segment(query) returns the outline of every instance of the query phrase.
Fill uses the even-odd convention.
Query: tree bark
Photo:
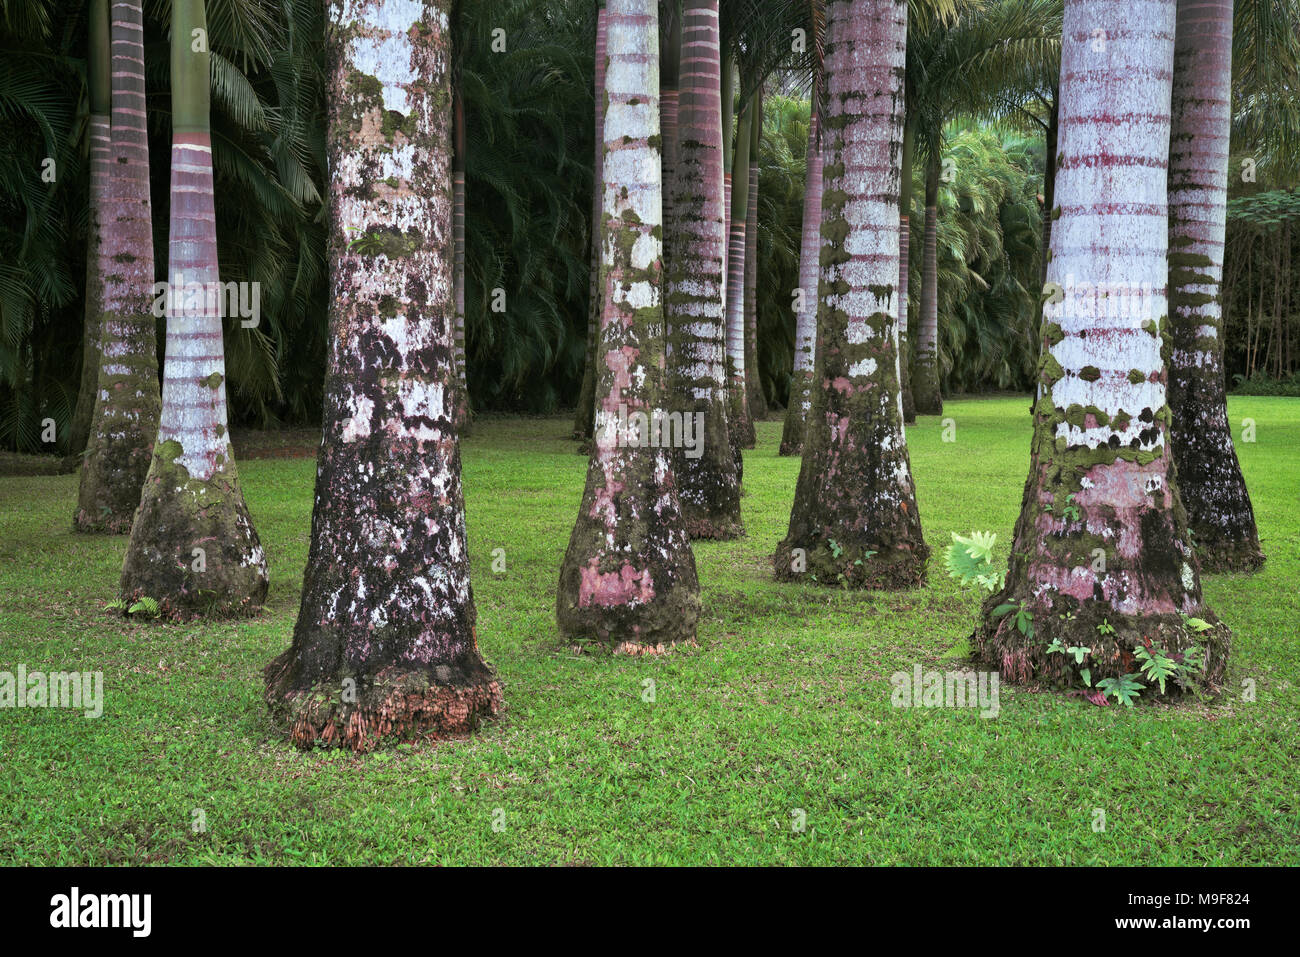
[[[899,310],[899,355],[901,390],[904,424],[913,424],[916,420],[916,410],[911,381],[912,352],[908,321],[910,309],[910,241],[911,237],[910,216],[912,204],[912,164],[915,136],[911,122],[905,117],[900,190],[899,240],[900,244]]]
[[[591,439],[595,412],[596,363],[600,334],[600,319],[603,310],[601,277],[602,243],[601,225],[603,194],[602,169],[604,149],[603,137],[604,97],[606,58],[607,15],[604,5],[597,9],[597,18],[594,63],[594,87],[595,121],[592,202],[589,298],[586,357],[583,379],[575,414],[574,437],[584,441]]]
[[[104,276],[103,313],[100,321],[101,357],[95,405],[81,473],[74,529],[83,532],[125,534],[130,530],[157,434],[161,402],[156,351],[157,330],[153,308],[154,263],[145,112],[145,91],[141,0],[117,0],[110,9],[112,56],[112,139],[113,159],[102,218],[99,273]]]
[[[821,584],[879,588],[909,588],[924,582],[929,551],[923,540],[902,420],[898,350],[899,190],[907,0],[835,0],[827,5],[826,72],[828,99],[823,131],[824,180],[815,391],[788,534],[773,558],[777,578],[791,580],[809,577]]]
[[[452,239],[454,303],[455,312],[454,329],[454,359],[456,370],[456,389],[453,405],[453,419],[459,439],[468,436],[472,427],[472,409],[468,390],[465,343],[465,258],[466,156],[467,146],[463,97],[459,76],[455,76],[453,90],[453,235]]]
[[[228,434],[222,316],[223,295],[219,280],[209,109],[210,53],[192,37],[208,35],[203,0],[172,0],[171,65],[172,140],[166,349],[160,426],[123,566],[119,591],[126,602],[145,596],[155,599],[165,614],[177,618],[244,614],[262,604],[268,585],[266,558],[246,507]]]
[[[591,637],[623,647],[651,648],[694,637],[701,604],[695,566],[680,505],[670,451],[636,421],[661,411],[663,354],[661,157],[658,93],[658,0],[608,0],[608,68],[606,79],[602,284],[604,299],[594,436],[584,495],[561,570],[557,598],[557,621],[566,637]]]
[[[919,414],[942,415],[942,399],[939,382],[938,365],[938,280],[937,257],[937,207],[940,171],[939,142],[934,142],[926,166],[925,193],[925,209],[921,311],[914,362],[913,397],[916,410]]]
[[[701,424],[697,448],[674,447],[673,466],[679,485],[679,498],[688,534],[693,538],[730,539],[744,533],[740,505],[740,485],[728,437],[722,260],[725,246],[718,0],[687,0],[684,15],[678,126],[680,146],[673,189],[677,214],[673,228],[665,232],[670,250],[665,311],[669,333],[671,406]]]
[[[1060,213],[1053,230],[1048,282],[1061,285],[1064,297],[1045,318],[1030,467],[1004,589],[987,601],[974,641],[977,660],[1000,670],[1003,680],[1095,684],[1102,679],[1139,674],[1139,646],[1201,667],[1201,680],[1212,689],[1222,680],[1230,634],[1205,605],[1170,454],[1170,417],[1160,343],[1167,309],[1167,170],[1175,8],[1170,0],[1066,0],[1061,83],[1060,159],[1056,187]],[[1082,663],[1059,651],[1063,646],[1087,649]],[[1016,625],[1017,615],[1030,617],[1031,630]],[[1194,630],[1187,616],[1202,619],[1205,630]]]
[[[745,363],[747,400],[751,421],[764,419],[767,414],[767,405],[763,390],[757,354],[757,297],[758,229],[759,157],[763,116],[761,89],[753,95],[754,119],[750,126],[751,138],[749,175],[749,190],[746,219],[745,274]],[[746,448],[754,447],[751,442]]]
[[[1223,345],[1222,287],[1229,149],[1233,12],[1231,0],[1179,0],[1175,47],[1169,182],[1169,278],[1171,345],[1169,356],[1169,403],[1173,413],[1171,432],[1179,488],[1203,570],[1252,571],[1263,563],[1252,505],[1238,461],[1227,416]]]
[[[330,173],[330,349],[310,551],[293,645],[265,668],[267,703],[300,748],[319,743],[366,750],[386,740],[418,733],[436,737],[468,731],[501,707],[501,689],[477,650],[458,445],[450,402],[455,386],[453,276],[448,254],[452,220],[449,0],[397,5],[379,0],[332,0],[330,8],[327,147]]]
[[[755,432],[750,414],[746,384],[745,297],[746,242],[750,180],[751,125],[753,121],[753,99],[744,106],[739,118],[732,167],[731,212],[726,285],[727,333],[726,343],[730,397],[728,415],[729,432],[735,456],[740,459],[740,450],[754,447],[756,443]]]
[[[804,194],[799,273],[799,306],[796,317],[794,365],[788,404],[779,455],[802,455],[807,419],[812,402],[818,294],[817,288],[821,239],[820,234],[823,176],[819,130],[818,89],[815,83],[811,95],[808,145],[806,151],[806,177]]]
[[[104,276],[100,256],[100,236],[108,182],[111,172],[112,141],[111,134],[112,86],[110,63],[108,0],[91,0],[88,17],[87,87],[90,112],[88,128],[89,175],[86,265],[86,293],[80,385],[70,431],[68,451],[71,466],[80,465],[80,454],[86,449],[95,403],[100,365],[100,326],[103,303]]]

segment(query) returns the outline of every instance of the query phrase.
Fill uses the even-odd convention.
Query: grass
[[[776,457],[780,422],[759,424],[759,447],[746,457],[745,540],[695,546],[704,601],[698,646],[656,659],[575,653],[557,638],[553,604],[559,565],[580,499],[586,459],[575,454],[567,419],[482,419],[464,449],[464,471],[480,645],[505,685],[505,714],[468,740],[396,748],[366,756],[289,748],[261,703],[261,668],[290,640],[307,552],[315,464],[307,458],[251,458],[241,466],[249,504],[271,561],[272,588],[266,613],[249,621],[182,626],[126,622],[102,610],[114,595],[124,541],[71,534],[75,477],[34,475],[0,479],[0,669],[103,671],[106,709],[97,721],[59,708],[0,710],[0,864],[226,863],[1267,864],[1300,864],[1298,700],[1300,399],[1232,397],[1231,421],[1256,420],[1257,442],[1239,445],[1269,563],[1260,575],[1206,578],[1206,597],[1235,631],[1227,693],[1211,704],[1098,708],[1059,694],[1002,686],[1000,715],[986,720],[973,710],[892,708],[889,675],[900,670],[961,667],[978,600],[944,575],[941,552],[953,531],[996,530],[1004,560],[1029,456],[1027,398],[952,401],[955,442],[942,442],[940,419],[924,417],[908,434],[925,532],[934,549],[928,587],[908,594],[855,593],[773,582],[767,560],[785,529],[799,461]],[[505,572],[491,571],[497,548],[504,549]],[[1254,681],[1255,701],[1242,698],[1245,680]]]

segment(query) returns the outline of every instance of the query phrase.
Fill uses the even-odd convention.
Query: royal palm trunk
[[[750,128],[749,189],[746,218],[745,255],[745,347],[746,397],[751,420],[766,418],[767,410],[757,356],[757,302],[758,228],[759,154],[763,116],[761,90],[753,95],[754,118]],[[754,447],[752,440],[745,448]]]
[[[453,231],[453,279],[455,316],[454,325],[454,359],[456,370],[456,390],[453,406],[453,415],[458,437],[462,438],[469,434],[473,422],[467,380],[465,341],[465,214],[466,192],[466,151],[467,147],[463,96],[458,76],[453,91]]]
[[[912,184],[912,163],[915,136],[911,123],[905,120],[900,187],[900,208],[899,229],[900,257],[899,296],[899,349],[901,390],[904,422],[911,425],[916,419],[916,411],[911,382],[912,350],[908,322],[910,307],[910,267]]]
[[[836,0],[827,4],[826,75],[827,97],[823,136],[824,181],[814,397],[788,534],[773,557],[777,577],[852,587],[905,588],[923,583],[929,550],[923,540],[902,420],[898,355],[898,214],[907,0]]]
[[[598,363],[597,407],[592,449],[582,501],[561,570],[557,598],[557,624],[567,637],[590,637],[628,648],[654,647],[694,637],[701,604],[695,566],[679,501],[671,451],[647,425],[663,398],[662,212],[658,72],[658,0],[611,0],[606,4],[608,37],[605,99],[601,278],[604,302]]]
[[[724,206],[718,0],[687,0],[684,11],[678,126],[680,146],[674,183],[676,221],[665,237],[670,250],[665,311],[669,336],[669,383],[672,408],[694,418],[701,430],[696,448],[674,447],[673,465],[687,531],[694,538],[731,538],[743,533],[740,505],[740,485],[728,437],[724,307],[723,298]]]
[[[388,738],[417,734],[440,736],[465,732],[501,707],[501,689],[478,652],[457,438],[450,405],[455,388],[453,276],[449,254],[452,219],[449,1],[332,0],[330,7],[328,99],[330,346],[309,558],[292,646],[265,668],[267,702],[297,745],[336,744],[363,751]]]
[[[1066,0],[1061,85],[1060,155],[1048,282],[1061,286],[1063,297],[1045,317],[1030,467],[1004,589],[985,603],[983,620],[974,637],[976,658],[1010,681],[1047,681],[1095,687],[1101,680],[1140,673],[1140,655],[1155,654],[1199,668],[1202,680],[1212,688],[1220,682],[1227,657],[1228,631],[1205,606],[1170,452],[1170,414],[1160,342],[1167,323],[1167,163],[1175,8],[1168,0]]]
[[[600,266],[602,257],[600,224],[603,198],[602,169],[604,146],[602,133],[604,112],[604,81],[606,65],[606,10],[602,4],[597,11],[597,19],[594,60],[595,148],[593,171],[588,315],[586,352],[584,373],[575,415],[574,437],[583,440],[591,438],[595,411],[596,359],[599,346],[600,321],[603,305],[601,297]]]
[[[799,271],[799,291],[795,330],[794,359],[789,401],[779,451],[780,455],[802,455],[807,418],[811,408],[814,371],[822,194],[822,165],[819,135],[818,87],[814,85],[811,96],[809,134],[806,156],[806,177],[804,195]]]
[[[916,411],[921,414],[938,415],[942,413],[942,400],[939,383],[937,350],[938,332],[937,204],[940,179],[939,143],[932,143],[926,165],[925,188],[925,210],[923,248],[923,269],[919,324],[915,338],[914,376],[912,380],[912,395]]]
[[[103,311],[99,325],[101,355],[94,411],[82,466],[74,528],[83,532],[128,533],[138,504],[158,428],[161,402],[157,367],[153,253],[146,125],[142,14],[140,0],[116,0],[110,10],[112,93],[112,159],[101,219],[98,272],[103,276]]]
[[[732,163],[731,216],[728,248],[726,292],[727,332],[726,341],[729,389],[728,425],[735,456],[740,459],[740,449],[753,448],[755,444],[755,432],[750,414],[746,381],[745,316],[745,277],[747,245],[746,241],[750,179],[751,124],[754,118],[752,98],[740,114]]]
[[[219,281],[209,109],[209,59],[204,0],[172,0],[171,51],[172,138],[166,343],[160,427],[124,562],[120,590],[127,603],[144,596],[155,599],[165,614],[180,618],[243,613],[263,603],[268,585],[266,558],[244,500],[228,433],[222,318],[223,292]]]
[[[112,155],[111,128],[112,90],[108,7],[110,0],[91,0],[88,17],[87,86],[90,113],[88,122],[89,172],[86,262],[86,290],[81,377],[69,440],[69,454],[78,457],[86,448],[96,398],[100,363],[100,326],[103,303],[104,278],[100,256],[100,236]]]
[[[1230,124],[1231,68],[1233,13],[1231,0],[1180,0],[1175,48],[1169,181],[1169,279],[1171,343],[1169,354],[1169,403],[1173,413],[1171,431],[1179,488],[1203,570],[1237,571],[1255,569],[1263,562],[1251,501],[1238,463],[1227,416],[1223,350],[1222,282]]]

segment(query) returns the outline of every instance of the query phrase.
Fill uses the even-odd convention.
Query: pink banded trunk
[[[827,113],[823,127],[823,195],[815,395],[806,430],[805,447],[787,536],[773,558],[778,578],[799,580],[813,574],[820,583],[873,588],[910,588],[924,581],[929,551],[922,537],[903,424],[898,376],[898,218],[907,6],[905,0],[834,0],[827,5],[826,54]]]
[[[985,604],[986,622],[976,635],[977,653],[1010,680],[1046,679],[1078,682],[1086,688],[1102,678],[1138,673],[1134,656],[1139,645],[1173,657],[1197,647],[1194,662],[1206,684],[1217,685],[1227,656],[1227,630],[1202,603],[1199,576],[1174,480],[1161,341],[1167,308],[1167,178],[1175,18],[1174,0],[1067,0],[1064,25],[1057,204],[1047,282],[1061,286],[1063,299],[1046,307],[1030,471],[1005,590]],[[1033,639],[1027,639],[1012,617],[992,615],[993,606],[1011,602],[1033,618]],[[1044,650],[1052,640],[1090,649],[1083,663]],[[1182,616],[1198,616],[1210,622],[1205,631],[1194,633]]]
[[[112,160],[111,119],[109,115],[91,114],[88,126],[89,172],[87,249],[85,278],[86,290],[82,368],[76,409],[68,451],[75,456],[86,449],[95,403],[100,365],[104,275],[102,271],[104,264],[100,257],[100,247]]]
[[[112,106],[112,154],[99,248],[100,274],[104,276],[100,366],[95,407],[81,478],[75,527],[82,531],[128,533],[149,465],[158,426],[160,395],[157,376],[156,331],[153,307],[154,262],[146,128],[142,13],[140,0],[114,0],[109,11],[111,46]]]
[[[747,405],[751,416],[761,418],[766,413],[766,403],[762,388],[757,356],[757,281],[758,259],[758,208],[759,166],[756,153],[751,153],[746,231],[745,282],[744,312],[745,316],[745,369]],[[751,449],[755,442],[749,438],[744,446]],[[761,117],[761,110],[756,115],[756,123]]]
[[[661,230],[663,221],[658,84],[658,17],[656,0],[610,0],[607,4],[607,63],[603,136],[603,305],[594,434],[583,499],[561,569],[557,600],[557,621],[565,635],[590,636],[613,643],[651,646],[694,638],[700,603],[694,562],[680,508],[669,448],[637,421],[665,411],[656,406],[663,396],[664,321]]]
[[[664,233],[672,254],[668,258],[668,289],[665,308],[669,338],[669,377],[672,407],[695,417],[697,446],[677,450],[672,462],[679,486],[679,497],[688,533],[694,538],[730,538],[742,533],[740,486],[728,438],[723,265],[725,243],[718,0],[688,0],[684,10],[679,101],[679,150],[672,189],[676,213],[672,228]]]
[[[222,328],[223,290],[219,282],[213,189],[212,151],[210,134],[177,132],[172,137],[170,197],[171,195],[166,345],[159,440],[179,442],[181,449],[175,460],[194,478],[205,482],[230,461]]]
[[[804,195],[799,270],[799,287],[795,298],[796,312],[793,371],[787,413],[779,452],[783,455],[801,454],[808,414],[811,408],[814,369],[818,286],[822,192],[822,162],[819,138],[818,89],[814,86],[811,96],[809,136],[806,152],[806,175]]]
[[[1169,181],[1170,303],[1169,403],[1172,410],[1172,441],[1180,493],[1203,567],[1223,572],[1256,569],[1263,562],[1252,505],[1238,462],[1227,414],[1223,354],[1222,289],[1231,112],[1233,5],[1231,0],[1180,0],[1174,58]]]

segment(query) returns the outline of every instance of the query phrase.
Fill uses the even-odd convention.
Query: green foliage
[[[1121,676],[1105,678],[1098,681],[1096,687],[1108,698],[1113,698],[1127,707],[1131,708],[1144,687],[1136,674],[1126,674]]]
[[[973,531],[968,538],[952,532],[953,544],[944,549],[945,563],[950,575],[964,585],[976,584],[990,594],[1000,589],[1004,585],[1005,571],[997,569],[993,562],[993,549],[997,537],[995,533]]]
[[[161,613],[157,600],[147,596],[142,596],[126,609],[126,613],[131,616],[138,615],[144,615],[153,618],[159,617]]]

